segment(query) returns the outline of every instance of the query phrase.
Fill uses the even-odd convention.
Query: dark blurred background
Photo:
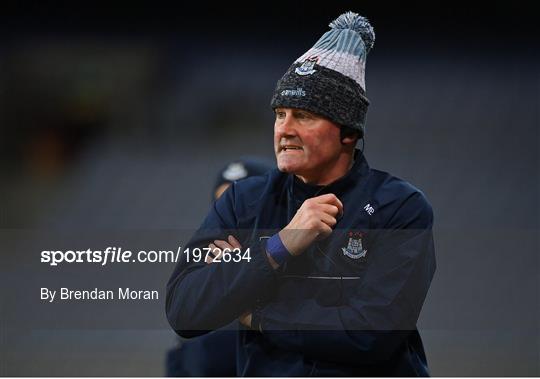
[[[365,154],[372,167],[388,171],[422,188],[435,210],[438,269],[419,323],[434,376],[540,376],[539,151],[540,64],[538,44],[538,21],[531,1],[484,2],[316,2],[312,1],[241,4],[200,2],[148,3],[33,2],[3,3],[0,9],[0,113],[1,201],[0,224],[4,234],[12,230],[65,230],[69,229],[142,230],[196,228],[206,213],[216,172],[228,161],[243,155],[273,156],[272,139],[273,115],[268,105],[275,84],[288,67],[326,31],[328,22],[350,9],[368,17],[375,29],[376,41],[366,66],[367,95],[370,99]],[[125,331],[55,332],[54,338],[33,333],[18,348],[2,342],[3,375],[124,375],[163,376],[165,351],[176,342],[171,330],[162,328],[129,333]],[[11,254],[3,248],[2,257]]]

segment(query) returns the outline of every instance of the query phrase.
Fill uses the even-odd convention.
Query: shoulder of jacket
[[[241,202],[245,204],[253,204],[263,199],[263,197],[279,188],[279,184],[285,179],[286,175],[282,173],[276,168],[269,171],[262,175],[250,177],[233,182],[234,194],[236,202]]]
[[[431,205],[423,192],[412,184],[400,178],[383,171],[371,169],[373,184],[372,198],[378,209],[385,217],[386,221],[383,221],[384,224],[397,222],[400,223],[404,222],[408,219],[420,217],[425,220],[425,224],[431,224],[433,217],[433,211]]]

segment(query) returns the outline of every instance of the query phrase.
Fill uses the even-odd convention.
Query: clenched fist
[[[304,202],[288,225],[278,233],[284,245],[292,255],[299,255],[317,239],[323,239],[327,237],[331,234],[339,216],[343,213],[343,203],[333,194],[326,194],[308,199]]]

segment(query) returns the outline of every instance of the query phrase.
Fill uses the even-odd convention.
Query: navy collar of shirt
[[[324,186],[305,183],[293,174],[289,174],[289,188],[291,197],[297,202],[303,203],[306,199],[328,193],[333,193],[338,194],[344,192],[347,188],[355,186],[356,182],[365,177],[369,170],[369,167],[363,154],[356,148],[354,156],[355,159],[352,167],[344,176],[329,184]]]

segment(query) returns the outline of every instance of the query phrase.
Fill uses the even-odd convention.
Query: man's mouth
[[[303,150],[303,148],[299,146],[293,145],[282,145],[281,148],[281,150],[286,152],[288,151],[292,151],[299,150],[299,151]]]

